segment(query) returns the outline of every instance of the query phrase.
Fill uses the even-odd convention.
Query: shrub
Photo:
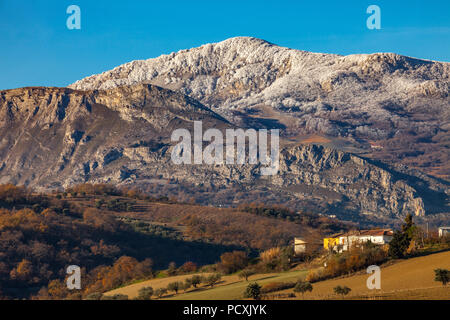
[[[115,294],[117,295],[109,296],[102,296],[101,300],[128,300],[128,295],[120,294]]]
[[[259,300],[261,295],[261,286],[257,283],[256,282],[248,285],[244,293],[244,297],[247,298],[251,298],[255,300]]]
[[[295,284],[294,282],[272,282],[264,285],[261,289],[261,293],[267,294],[265,293],[267,293],[279,291],[292,288],[296,285]]]
[[[281,253],[281,248],[277,247],[276,248],[272,248],[262,252],[260,255],[261,261],[266,264],[278,259]]]
[[[154,292],[152,287],[144,287],[140,289],[139,288],[138,295],[137,299],[140,300],[150,300]]]
[[[83,220],[86,224],[90,224],[97,228],[100,228],[107,231],[113,231],[117,229],[119,224],[116,219],[114,215],[92,208],[88,208],[83,211]]]
[[[278,294],[268,295],[264,297],[270,300],[271,299],[283,299],[290,298],[294,298],[297,296],[293,293],[280,293]]]
[[[256,272],[253,270],[249,269],[245,269],[241,271],[238,275],[238,277],[244,279],[248,282],[248,277],[250,277],[250,276],[255,274]]]
[[[92,293],[87,295],[85,299],[88,300],[101,300],[101,299],[103,295],[102,293],[98,292],[94,292]]]
[[[181,289],[185,291],[185,292],[192,287],[192,285],[190,281],[188,280],[190,279],[186,279],[186,281],[182,284]]]
[[[337,286],[333,289],[335,293],[343,296],[347,295],[351,290],[349,287],[345,286],[339,286],[341,285]]]
[[[176,295],[181,288],[182,290],[183,284],[184,283],[176,281],[178,282],[172,282],[168,284],[167,289],[169,291],[174,291]]]
[[[237,271],[242,269],[246,267],[248,263],[248,259],[247,254],[243,251],[235,251],[231,252],[227,252],[221,255],[221,260],[218,264],[218,269],[222,272],[226,274],[229,274]]]
[[[79,194],[98,195],[120,195],[120,193],[113,185],[105,184],[94,184],[86,183],[84,184],[80,184],[75,186],[71,188],[66,189],[66,193],[70,193],[73,195]]]
[[[106,202],[102,199],[96,199],[95,202],[95,207],[99,209],[101,208],[101,206]]]
[[[433,271],[435,272],[435,281],[441,282],[445,287],[447,283],[450,282],[450,271],[445,269],[437,269]]]
[[[222,278],[221,275],[216,273],[211,275],[205,279],[205,283],[207,286],[214,287],[214,285],[218,283],[221,279]]]
[[[155,290],[155,297],[156,295],[159,299],[160,298],[167,293],[167,289],[165,288],[159,288]]]
[[[294,247],[292,246],[288,246],[281,248],[281,250],[279,260],[279,266],[281,269],[282,270],[286,271],[290,269],[291,262],[294,256],[295,256]]]
[[[269,249],[265,251],[260,254],[261,265],[265,271],[280,270],[288,270],[290,267],[290,262],[294,254],[293,246],[283,247],[284,248],[277,247]]]
[[[293,291],[296,293],[301,293],[302,295],[303,298],[305,293],[309,291],[310,293],[313,289],[312,285],[308,282],[300,281],[298,281],[295,286]]]
[[[172,276],[176,275],[177,271],[177,270],[175,262],[170,262],[167,270],[167,274],[170,276]]]
[[[333,255],[327,261],[327,265],[324,270],[322,275],[320,275],[318,279],[312,275],[307,280],[312,282],[321,279],[335,277],[360,270],[370,265],[377,265],[383,263],[387,258],[386,251],[380,246],[369,243],[366,243],[359,247],[351,247],[349,251]]]
[[[197,271],[197,264],[193,263],[195,262],[187,261],[189,262],[186,262],[178,269],[180,273],[189,273]]]
[[[5,185],[0,185],[0,205],[2,202],[8,205],[13,205],[26,202],[26,199],[28,192],[26,188],[13,185],[14,184],[3,184]]]
[[[307,281],[311,283],[317,282],[317,281],[321,280],[322,276],[320,272],[319,271],[311,270],[310,270],[307,275],[305,279]]]
[[[197,287],[202,281],[202,277],[199,275],[195,275],[190,278],[186,279],[187,282],[188,280],[190,284],[195,288],[197,288]]]

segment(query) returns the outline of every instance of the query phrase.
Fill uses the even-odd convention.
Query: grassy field
[[[236,276],[230,276],[229,281],[225,284],[216,287],[212,289],[202,289],[195,291],[177,295],[168,299],[183,300],[234,300],[243,298],[243,294],[249,282],[243,281]],[[252,276],[249,280],[250,283],[255,281],[262,285],[272,282],[284,282],[295,281],[306,276],[308,270],[304,270],[300,271],[285,272],[277,274],[263,274]]]
[[[165,296],[164,299],[195,300],[226,300],[241,299],[244,291],[248,283],[239,278],[236,274],[222,277],[222,281],[213,288],[213,289],[202,287],[196,289],[192,288],[185,293],[182,292],[175,296],[172,294]],[[158,279],[154,279],[134,284],[121,288],[116,289],[105,293],[105,295],[123,294],[128,295],[129,299],[135,298],[137,296],[139,289],[147,286],[151,286],[154,289],[165,287],[171,282],[178,281],[183,281],[193,275],[183,275],[181,276],[177,276]],[[254,275],[249,278],[249,282],[257,281],[261,285],[272,282],[282,282],[295,281],[300,278],[304,278],[307,273],[306,269],[301,271],[295,271],[279,273],[263,274]]]
[[[136,283],[104,293],[107,296],[111,296],[117,294],[121,294],[128,295],[129,299],[137,297],[139,289],[150,286],[155,290],[159,288],[166,288],[169,283],[177,281],[185,281],[185,279],[193,276],[193,274],[189,275],[183,275],[170,277],[160,278],[153,279]],[[206,276],[210,274],[205,273],[201,275]]]
[[[434,269],[441,268],[450,269],[450,251],[444,252],[421,257],[404,260],[381,269],[381,290],[371,290],[367,289],[366,282],[369,275],[367,274],[356,275],[344,278],[328,280],[319,282],[313,284],[313,292],[305,294],[305,299],[340,299],[333,292],[333,288],[339,285],[350,287],[352,290],[346,299],[450,299],[450,286],[443,287],[441,283],[434,281]],[[281,293],[288,293],[293,292],[292,289],[279,292]]]
[[[352,291],[344,299],[367,299],[371,300],[406,299],[450,299],[450,286],[443,287],[441,283],[434,281],[434,269],[441,268],[450,269],[450,251],[400,261],[381,269],[381,290],[370,290],[365,286],[369,274],[361,274],[318,282],[313,284],[313,292],[305,294],[304,299],[342,299],[333,293],[333,288],[339,285],[351,287]],[[177,295],[169,294],[162,299],[191,300],[228,300],[241,299],[248,282],[239,279],[236,274],[223,277],[221,282],[212,289],[203,287],[182,292]],[[184,280],[193,275],[183,275],[145,281],[107,292],[105,295],[126,294],[131,299],[136,297],[140,288],[150,286],[154,289],[165,287],[171,282]],[[249,278],[249,282],[257,282],[262,285],[272,282],[292,282],[305,277],[308,271],[304,269],[286,272],[254,275]],[[284,294],[293,293],[292,288],[268,294]]]

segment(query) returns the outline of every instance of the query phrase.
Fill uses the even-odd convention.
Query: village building
[[[383,146],[372,141],[369,141],[370,146],[372,150],[374,150],[378,151],[383,149]]]
[[[338,246],[339,244],[339,237],[344,234],[342,233],[339,233],[331,235],[328,237],[323,239],[323,244],[325,249],[332,249]]]
[[[382,245],[386,244],[390,242],[393,236],[393,231],[390,229],[374,229],[370,230],[363,230],[353,231],[346,233],[342,234],[338,234],[325,238],[324,239],[324,248],[329,250],[342,251],[347,251],[350,247],[355,246],[369,241],[374,244]]]
[[[294,238],[294,251],[296,255],[298,255],[302,253],[305,253],[306,251],[307,242],[302,239],[303,238],[296,238],[298,237]]]
[[[444,237],[450,235],[450,227],[439,227],[439,237]]]

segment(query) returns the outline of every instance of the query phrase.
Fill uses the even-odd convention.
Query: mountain
[[[297,142],[301,141],[310,134],[317,134],[329,141],[333,147],[343,147],[348,151],[393,164],[400,163],[443,179],[450,179],[450,154],[448,150],[450,138],[450,63],[422,60],[390,53],[358,54],[345,56],[315,53],[284,48],[256,38],[239,37],[151,59],[130,62],[98,75],[94,75],[76,82],[68,87],[79,90],[109,89],[124,85],[149,83],[189,95],[235,124],[246,127],[279,127],[283,135]]]
[[[202,121],[205,127],[219,127],[229,125],[224,119],[196,101],[182,94],[151,85],[139,85],[132,87],[124,87],[102,91],[80,91],[64,88],[26,88],[0,91],[0,183],[9,182],[34,186],[67,186],[77,182],[88,181],[95,172],[102,171],[101,175],[121,178],[134,174],[120,165],[120,161],[115,161],[125,156],[139,158],[141,150],[159,151],[162,155],[168,148],[164,142],[177,127],[185,128],[189,122],[196,120]]]
[[[171,141],[171,133],[179,127],[192,131],[194,121],[202,121],[204,130],[214,128],[223,131],[236,126],[198,101],[181,93],[149,84],[138,84],[102,90],[78,90],[66,88],[25,88],[0,91],[0,183],[25,184],[39,191],[63,188],[84,182],[101,183],[112,183],[116,185],[138,187],[151,193],[216,206],[228,206],[248,202],[261,202],[267,204],[281,204],[299,211],[333,215],[352,221],[392,221],[409,213],[417,215],[448,213],[448,183],[401,165],[392,166],[335,148],[314,144],[293,145],[283,140],[278,174],[273,176],[260,175],[261,164],[229,165],[176,165],[170,160],[175,143]]]

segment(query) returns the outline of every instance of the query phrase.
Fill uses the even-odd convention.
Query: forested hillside
[[[17,298],[35,296],[64,297],[68,294],[64,284],[67,265],[77,265],[82,268],[84,277],[84,294],[108,290],[136,279],[153,276],[153,271],[167,268],[170,263],[180,266],[188,262],[198,266],[217,262],[223,253],[239,249],[255,254],[260,250],[276,246],[289,244],[293,237],[299,235],[312,236],[312,226],[317,227],[317,234],[348,227],[340,222],[317,217],[312,220],[296,221],[272,214],[277,212],[285,214],[287,209],[273,208],[262,215],[254,213],[177,203],[166,198],[153,198],[133,190],[118,190],[111,186],[86,184],[70,188],[66,192],[50,194],[35,194],[25,188],[8,185],[0,185],[0,296]]]

